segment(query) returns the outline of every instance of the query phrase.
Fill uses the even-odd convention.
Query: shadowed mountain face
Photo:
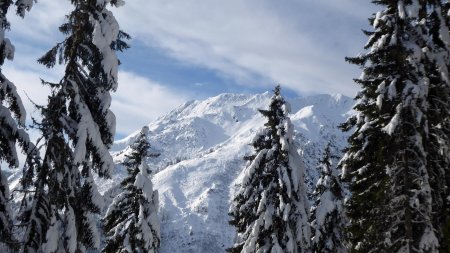
[[[162,155],[149,161],[155,173],[153,180],[155,189],[159,191],[162,234],[161,253],[190,252],[223,252],[232,245],[235,235],[234,228],[229,225],[228,208],[233,195],[240,182],[241,174],[246,166],[243,157],[254,152],[249,144],[257,131],[262,127],[265,121],[257,109],[267,109],[271,94],[265,93],[256,95],[224,94],[201,101],[191,101],[149,124],[150,132],[150,141],[154,150]],[[288,100],[291,106],[291,120],[295,128],[295,142],[307,168],[307,186],[311,190],[318,176],[316,169],[317,162],[321,156],[327,143],[332,140],[336,146],[336,154],[345,147],[347,136],[337,128],[352,112],[353,99],[340,95],[319,95]],[[122,166],[117,166],[117,172],[113,180],[99,181],[101,191],[105,193],[107,199],[115,195],[115,186],[126,174]],[[116,160],[119,163],[128,151],[126,147],[134,138],[137,132],[115,143],[112,149]]]

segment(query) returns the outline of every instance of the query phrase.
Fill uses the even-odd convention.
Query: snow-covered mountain
[[[153,178],[154,186],[159,192],[162,235],[161,253],[192,252],[223,252],[232,245],[235,234],[234,228],[228,224],[228,213],[229,203],[240,181],[240,175],[246,165],[242,158],[252,152],[252,148],[248,145],[257,131],[262,127],[265,121],[258,111],[267,107],[271,96],[270,92],[256,95],[224,94],[201,101],[193,101],[186,103],[162,117],[149,124],[150,132],[150,141],[155,152],[162,154],[150,162],[155,174]],[[330,141],[334,142],[338,149],[342,149],[346,143],[347,136],[336,127],[344,121],[352,111],[353,99],[340,95],[318,95],[309,97],[288,100],[291,105],[291,120],[295,128],[295,139],[298,149],[306,164],[308,185],[310,190],[318,175],[316,169],[317,161],[321,156],[326,144]],[[98,180],[100,190],[106,197],[108,203],[117,192],[117,185],[126,174],[125,169],[118,165],[113,180]],[[134,139],[138,131],[124,139],[116,142],[112,149],[115,161],[119,163],[128,151],[127,147]]]

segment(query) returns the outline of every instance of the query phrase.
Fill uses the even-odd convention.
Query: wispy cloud
[[[227,79],[232,79],[242,85],[243,89],[266,85],[268,90],[277,82],[302,94],[315,93],[341,93],[352,95],[358,87],[350,80],[359,74],[359,70],[345,63],[343,57],[355,55],[360,51],[366,38],[358,31],[365,26],[373,7],[370,3],[354,0],[290,0],[282,1],[260,0],[230,0],[226,1],[210,0],[200,2],[193,0],[174,1],[170,0],[128,0],[126,5],[114,11],[122,29],[129,33],[137,40],[187,65],[210,69]],[[17,48],[17,53],[13,62],[7,62],[3,69],[9,78],[17,84],[19,90],[27,93],[35,102],[45,104],[48,90],[40,85],[40,78],[57,82],[63,73],[63,67],[59,66],[51,70],[36,64],[36,59],[63,37],[58,31],[57,27],[62,24],[65,16],[72,8],[68,1],[39,1],[23,20],[10,14],[12,29],[9,34]],[[162,84],[152,81],[152,77],[143,73],[135,74],[133,63],[128,61],[127,72],[120,72],[119,90],[114,96],[112,107],[117,117],[118,134],[123,134],[133,131],[187,99],[194,98],[195,94],[178,95],[170,82]],[[190,86],[196,88],[211,81],[203,78],[196,84]],[[23,94],[24,101],[31,114],[34,110]],[[143,47],[142,54],[138,57],[148,57],[148,48]]]
[[[113,93],[112,110],[115,113],[117,122],[116,127],[116,131],[119,136],[123,136],[128,134],[143,126],[189,99],[188,94],[181,95],[167,87],[134,73],[119,71],[119,87],[117,91]],[[40,112],[36,110],[34,103],[44,106],[47,102],[47,98],[50,92],[48,86],[41,85],[41,79],[52,82],[58,82],[64,73],[64,66],[60,65],[56,65],[54,69],[48,69],[43,66],[36,63],[36,60],[41,52],[38,50],[33,50],[24,45],[16,48],[18,48],[13,62],[6,62],[5,66],[2,70],[7,78],[16,84],[18,91],[21,96],[27,112],[27,119],[31,124],[31,117],[40,119]]]
[[[14,11],[12,8],[10,11],[9,19],[12,25],[12,34],[24,40],[31,41],[35,43],[44,43],[51,44],[55,43],[55,39],[63,36],[58,32],[58,28],[63,22],[65,17],[71,9],[71,4],[67,1],[38,1],[26,15],[23,19],[16,15],[14,15]]]
[[[210,0],[199,3],[194,0],[175,1],[159,0],[135,0],[126,1],[126,5],[114,11],[123,29],[128,32],[135,38],[161,50],[175,58],[187,63],[212,69],[235,80],[243,86],[270,85],[280,83],[300,93],[341,93],[352,95],[358,87],[351,80],[358,75],[359,69],[344,62],[344,56],[354,56],[361,51],[365,38],[359,30],[367,26],[367,19],[375,8],[372,4],[354,0],[318,0],[314,1],[292,0],[277,2],[266,0],[232,0],[224,1]],[[57,28],[71,8],[70,3],[63,1],[39,1],[22,21],[19,17],[10,16],[14,34],[22,39],[51,46],[59,35]],[[145,50],[141,55],[145,57]]]
[[[163,115],[189,99],[184,95],[180,95],[168,88],[164,86],[146,78],[130,72],[119,72],[119,79],[120,84],[117,92],[112,94],[113,98],[111,108],[116,116],[116,133],[120,136],[124,136],[147,124],[159,116]],[[41,86],[40,78],[49,79],[55,78],[52,76],[44,76],[38,72],[10,67],[4,71],[10,80],[15,83],[21,96],[27,112],[28,123],[31,122],[31,117],[40,119],[40,112],[37,111],[33,103],[40,105],[45,105],[50,91],[47,86]]]
[[[273,82],[279,82],[301,93],[339,92],[351,95],[356,89],[351,80],[356,74],[357,70],[344,62],[344,57],[359,52],[365,39],[359,31],[366,23],[366,19],[372,11],[369,3],[362,4],[358,1],[345,0],[341,1],[291,1],[275,2],[267,0],[253,0],[205,1],[200,4],[193,0],[177,1],[155,0],[151,1],[137,0],[127,2],[126,6],[116,12],[121,25],[137,38],[165,50],[175,58],[216,70],[234,78],[244,85],[256,85],[251,78],[255,75],[262,76]]]
[[[119,72],[119,80],[120,84],[117,92],[113,94],[113,97],[111,109],[116,114],[117,128],[117,133],[122,136],[130,133],[142,126],[146,125],[153,120],[174,108],[185,102],[188,98],[178,94],[174,91],[148,79],[130,72]]]
[[[41,85],[41,79],[53,82],[58,82],[64,73],[64,65],[56,65],[53,69],[48,69],[37,63],[37,59],[47,50],[62,38],[58,31],[57,27],[62,24],[64,17],[70,10],[70,3],[63,1],[39,1],[27,15],[24,20],[11,14],[12,31],[10,34],[16,47],[16,53],[13,62],[7,61],[2,70],[10,80],[15,83],[21,96],[27,111],[28,122],[31,122],[31,117],[40,118],[40,114],[36,109],[33,103],[40,105],[45,105],[50,91],[47,86]],[[112,110],[116,115],[117,125],[116,133],[120,136],[126,135],[176,107],[187,100],[187,95],[181,96],[172,91],[168,88],[149,79],[130,72],[119,72],[119,87],[117,92],[113,94]]]

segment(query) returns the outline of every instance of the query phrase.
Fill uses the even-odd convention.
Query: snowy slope
[[[242,156],[252,153],[252,148],[248,145],[256,132],[264,124],[264,120],[258,112],[258,108],[265,109],[268,104],[271,94],[266,93],[256,95],[224,94],[201,101],[188,102],[164,116],[149,124],[150,132],[150,141],[155,151],[162,155],[153,160],[151,166],[155,173],[153,180],[155,189],[159,190],[160,202],[160,217],[162,221],[162,240],[161,253],[192,252],[222,252],[234,242],[234,228],[228,225],[228,207],[239,180],[239,176],[245,166]],[[344,147],[347,136],[336,127],[342,123],[351,111],[353,100],[341,95],[318,95],[309,97],[289,100],[292,112],[291,119],[295,129],[295,140],[308,170],[307,178],[310,189],[317,178],[316,166],[327,142],[332,140],[340,148]],[[116,186],[126,174],[125,170],[118,165],[113,180],[99,180],[99,188],[109,201],[117,192]],[[127,146],[134,138],[137,132],[115,143],[112,149],[115,161],[119,163],[127,152]]]
[[[256,95],[224,94],[201,101],[188,102],[149,124],[151,143],[155,153],[161,153],[159,157],[152,160],[150,165],[154,173],[153,180],[155,189],[159,190],[162,237],[161,253],[179,253],[183,252],[208,253],[224,252],[233,242],[235,233],[234,228],[228,225],[228,214],[229,203],[240,181],[241,173],[245,167],[243,156],[251,154],[253,150],[249,144],[258,130],[266,123],[257,109],[267,109],[271,94],[265,93]],[[288,100],[291,105],[291,120],[295,129],[295,142],[307,168],[306,180],[310,191],[318,178],[317,163],[328,141],[333,141],[340,150],[345,146],[347,137],[336,127],[352,113],[353,99],[340,95],[318,95],[309,97],[292,99]],[[122,166],[116,165],[112,180],[96,179],[100,191],[105,197],[105,209],[112,199],[119,191],[118,185],[127,173]],[[115,143],[111,149],[116,163],[120,163],[128,151],[128,147],[140,130]],[[14,189],[19,184],[20,170],[9,177],[10,188]],[[14,196],[18,201],[21,196]]]

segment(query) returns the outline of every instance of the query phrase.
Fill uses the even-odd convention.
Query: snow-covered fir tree
[[[119,6],[123,4],[123,0],[71,0],[74,9],[67,15],[66,22],[58,28],[67,37],[39,59],[40,63],[50,68],[58,62],[66,65],[64,75],[58,83],[43,82],[52,88],[47,105],[39,107],[42,114],[42,121],[37,124],[45,141],[45,148],[42,165],[36,172],[35,180],[24,187],[33,188],[34,194],[22,206],[22,222],[27,225],[24,237],[22,252],[38,252],[46,253],[55,252],[80,253],[100,247],[100,237],[94,216],[100,212],[103,202],[93,179],[93,173],[97,173],[100,177],[109,177],[114,164],[108,150],[113,141],[115,130],[115,116],[109,109],[111,101],[110,92],[117,90],[117,75],[119,63],[115,51],[124,49],[128,46],[121,39],[129,36],[119,31],[119,26],[111,11],[107,10],[107,5]]]
[[[344,192],[335,168],[337,157],[332,154],[331,148],[331,144],[328,144],[325,150],[324,155],[319,164],[320,176],[313,193],[314,203],[311,209],[311,225],[312,231],[311,248],[313,253],[344,253],[349,252],[344,245],[343,229],[347,226],[344,211]]]
[[[19,166],[18,153],[16,146],[19,145],[22,152],[26,155],[34,153],[35,156],[37,153],[34,146],[30,141],[28,135],[25,131],[25,125],[26,113],[20,97],[14,84],[7,79],[0,70],[0,162],[5,162],[11,168]],[[7,247],[11,249],[17,249],[18,245],[14,235],[11,208],[9,202],[11,197],[8,182],[6,177],[0,169],[0,250],[6,250],[2,247]],[[6,36],[6,31],[10,29],[10,24],[7,19],[7,14],[9,9],[14,2],[12,1],[0,1],[0,67],[4,64],[5,59],[12,60],[14,56],[14,47]],[[23,18],[25,11],[31,9],[32,2],[27,5],[22,1],[16,1],[17,7],[17,11]]]
[[[450,37],[449,33],[450,19],[449,15],[450,5],[450,1],[429,1],[428,8],[429,8],[427,25],[430,39],[427,42],[427,49],[425,53],[424,65],[426,74],[429,79],[428,104],[428,119],[429,141],[425,148],[427,152],[427,158],[433,202],[433,225],[437,229],[437,233],[440,243],[441,252],[450,252],[450,142],[450,82],[449,78],[450,62]]]
[[[148,166],[147,158],[158,156],[149,152],[150,145],[148,141],[148,127],[143,127],[135,142],[130,147],[130,152],[123,163],[128,172],[128,176],[121,183],[122,192],[114,198],[103,220],[104,228],[107,235],[107,240],[106,245],[102,252],[107,253],[140,253],[142,252],[153,253],[157,252],[160,244],[160,223],[157,216],[158,206],[158,192],[153,187],[150,177],[151,172]]]
[[[346,130],[355,129],[349,140],[350,145],[342,161],[343,175],[350,183],[351,196],[346,205],[350,223],[347,232],[348,240],[352,247],[352,252],[439,252],[441,239],[439,226],[435,221],[436,201],[433,197],[442,185],[433,191],[432,187],[435,171],[441,171],[431,159],[442,157],[443,146],[438,145],[439,141],[433,141],[432,131],[440,131],[440,119],[434,119],[430,109],[438,107],[438,101],[432,102],[435,87],[446,85],[441,80],[448,80],[447,62],[438,62],[448,57],[448,52],[434,59],[439,39],[433,36],[437,27],[433,22],[439,21],[440,36],[448,37],[448,30],[442,18],[434,19],[435,15],[442,16],[439,9],[442,1],[397,0],[393,1],[382,0],[373,2],[385,8],[370,19],[374,31],[366,32],[370,39],[365,47],[369,51],[348,61],[363,67],[363,74],[355,81],[363,87],[357,96],[358,102],[355,108],[358,114],[342,126]]]
[[[293,141],[293,129],[288,114],[290,109],[288,104],[280,94],[280,86],[276,86],[268,110],[260,110],[263,116],[267,118],[267,122],[261,132],[257,134],[252,144],[255,150],[255,154],[246,158],[248,162],[240,189],[235,197],[230,210],[231,219],[230,223],[237,228],[237,238],[234,246],[227,251],[237,253],[268,252],[277,253],[294,253],[309,252],[310,228],[308,221],[308,214],[309,206],[306,196],[304,177],[304,167]]]

